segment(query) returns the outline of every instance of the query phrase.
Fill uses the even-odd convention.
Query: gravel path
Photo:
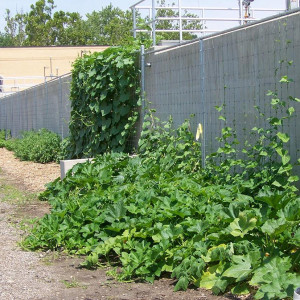
[[[46,164],[35,163],[33,162],[21,161],[15,158],[12,152],[4,148],[0,148],[0,167],[7,176],[15,180],[19,184],[26,188],[26,190],[35,192],[39,192],[45,189],[45,184],[50,182],[60,176],[60,168],[59,164],[54,163]]]
[[[53,295],[52,289],[53,287],[53,274],[46,271],[44,267],[40,265],[40,258],[38,253],[27,252],[20,250],[17,243],[21,238],[21,232],[8,223],[10,222],[10,217],[9,213],[15,209],[13,206],[3,202],[0,202],[0,271],[0,299],[7,300],[42,299],[57,299],[57,295]]]
[[[46,268],[41,262],[41,258],[42,254],[24,251],[18,246],[18,242],[22,240],[23,232],[13,223],[18,222],[14,216],[18,209],[17,205],[1,201],[2,191],[2,184],[12,183],[18,187],[30,192],[39,192],[44,190],[44,185],[58,177],[60,174],[60,169],[58,164],[41,164],[30,162],[24,162],[19,160],[14,157],[13,153],[4,148],[0,148],[0,251],[0,300],[55,299],[61,299],[59,295],[61,288],[61,282],[57,281],[56,274],[50,268]]]

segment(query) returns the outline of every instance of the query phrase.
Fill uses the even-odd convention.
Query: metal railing
[[[58,77],[56,76],[34,76],[12,77],[2,77],[1,75],[0,82],[0,97],[4,97],[11,94],[22,91],[24,90],[32,87],[50,80],[51,80]]]
[[[299,7],[299,0],[284,0],[286,9],[278,8],[251,8],[247,10],[243,5],[243,0],[237,0],[237,7],[204,7],[183,6],[182,4],[183,0],[177,0],[177,5],[167,6],[157,6],[156,0],[151,0],[153,5],[144,6],[140,5],[147,0],[141,0],[130,7],[133,17],[133,35],[135,39],[137,37],[137,33],[142,32],[151,34],[154,47],[156,44],[156,33],[165,32],[175,32],[179,33],[179,38],[180,42],[183,41],[183,33],[186,32],[204,35],[210,33],[218,32],[224,30],[224,26],[222,29],[208,28],[206,24],[208,22],[213,22],[214,24],[217,22],[233,22],[233,26],[245,24],[245,23],[262,19],[254,17],[256,12],[263,12],[271,14],[275,13],[279,13],[289,9]],[[178,25],[170,29],[157,28],[157,21],[168,21],[172,22],[177,21]],[[137,15],[144,13],[149,21],[144,23],[143,26],[149,26],[151,30],[142,28],[137,24]],[[219,12],[223,15],[229,12],[234,12],[238,16],[232,17],[208,17],[206,12]],[[201,25],[201,29],[197,28],[191,29],[185,29],[183,22],[187,22],[190,21],[199,21]],[[166,17],[157,16],[158,10],[162,11],[164,10],[173,11],[176,16]],[[186,12],[190,12],[188,11],[197,12],[197,17],[192,17],[186,16]]]

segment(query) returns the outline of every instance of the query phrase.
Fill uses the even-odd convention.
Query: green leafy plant
[[[10,151],[13,151],[15,144],[15,139],[11,138],[11,136],[10,131],[6,130],[1,130],[0,133],[0,148],[5,148]]]
[[[0,130],[0,148],[1,148],[5,147],[5,130]]]
[[[211,289],[216,295],[229,290],[235,294],[254,293],[256,299],[273,299],[290,297],[300,281],[300,201],[295,184],[297,178],[292,174],[293,168],[286,149],[289,138],[278,124],[293,116],[292,106],[279,102],[274,106],[274,96],[271,92],[271,104],[275,110],[281,108],[287,112],[279,117],[269,117],[270,128],[253,128],[255,140],[252,146],[248,143],[239,151],[237,147],[238,141],[234,130],[225,125],[220,138],[220,148],[207,159],[205,169],[201,169],[201,145],[195,142],[188,120],[175,130],[172,121],[162,122],[155,117],[152,110],[146,116],[137,156],[132,157],[123,153],[106,153],[96,157],[93,163],[77,164],[63,181],[55,180],[40,197],[52,204],[52,213],[42,218],[22,244],[27,248],[64,250],[87,256],[85,267],[98,266],[100,258],[120,264],[122,272],[112,272],[119,280],[129,280],[140,278],[152,283],[155,278],[168,275],[177,279],[174,291],[187,289],[190,284],[203,288]],[[289,98],[293,102],[298,102],[297,98]]]
[[[138,101],[140,92],[139,85],[139,72],[137,64],[137,46],[121,47],[110,48],[100,53],[94,53],[90,55],[86,55],[82,58],[77,59],[73,65],[71,89],[72,112],[69,127],[70,131],[69,144],[69,156],[74,158],[83,157],[90,157],[100,153],[111,151],[121,152],[124,151],[130,151],[129,141],[133,132],[134,126],[138,117]]]
[[[60,150],[60,137],[56,134],[46,129],[42,129],[38,131],[33,131],[23,132],[21,138],[15,140],[14,145],[12,150],[14,151],[16,157],[20,158],[21,160],[25,160],[43,163],[53,162],[57,160]]]

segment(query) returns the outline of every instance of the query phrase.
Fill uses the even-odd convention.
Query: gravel
[[[13,225],[13,215],[17,208],[15,205],[1,201],[1,181],[0,183],[0,278],[0,299],[6,300],[45,299],[58,299],[56,293],[53,294],[53,288],[60,283],[55,280],[55,274],[46,269],[41,263],[39,253],[28,252],[24,251],[19,247],[18,243],[22,238],[23,233],[18,227]],[[3,148],[0,148],[0,168],[5,176],[2,181],[7,184],[6,176],[20,187],[32,192],[39,192],[44,189],[44,185],[58,177],[60,172],[59,165],[54,163],[45,165],[31,162],[22,162],[15,158],[13,153]]]
[[[0,299],[10,300],[39,299],[51,299],[53,295],[52,291],[54,280],[53,274],[49,273],[45,269],[40,263],[40,258],[38,253],[35,253],[22,251],[18,245],[18,241],[20,241],[22,236],[22,232],[10,224],[10,212],[15,209],[12,205],[2,202],[0,202],[0,271]],[[57,299],[55,296],[53,299]]]

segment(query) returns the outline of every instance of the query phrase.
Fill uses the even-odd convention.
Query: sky
[[[98,11],[111,3],[114,7],[118,7],[126,11],[132,5],[138,2],[139,0],[66,0],[54,0],[55,5],[57,6],[56,10],[59,10],[73,12],[79,12],[83,16],[94,11]],[[35,4],[37,0],[0,0],[0,31],[4,33],[5,22],[4,18],[6,9],[10,9],[11,15],[15,15],[18,12],[29,12],[31,4]],[[228,8],[233,7],[237,7],[238,0],[181,0],[182,6],[194,6],[217,7],[224,7]],[[254,0],[252,7],[267,8],[276,8],[285,9],[285,0]],[[153,1],[147,0],[142,5],[150,5]],[[177,0],[171,0],[173,1],[166,0],[167,3],[177,2]],[[223,17],[220,13],[217,13],[217,17]],[[263,17],[266,15],[259,15],[256,17]],[[229,17],[225,15],[224,17]]]

